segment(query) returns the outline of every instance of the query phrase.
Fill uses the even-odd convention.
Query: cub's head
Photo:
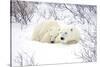
[[[51,27],[48,31],[50,34],[50,43],[55,43],[55,40],[58,35],[59,35],[60,29],[59,27]]]

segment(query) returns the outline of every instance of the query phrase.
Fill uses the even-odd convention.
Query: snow
[[[28,27],[28,28],[21,30],[19,26],[21,25],[14,23],[12,23],[12,43],[13,45],[12,50],[13,60],[12,58],[13,62],[16,58],[16,55],[17,57],[19,53],[23,56],[27,55],[23,53],[27,53],[30,57],[31,56],[33,55],[35,64],[37,65],[37,64],[41,65],[42,64],[46,64],[61,63],[67,63],[78,62],[82,62],[82,61],[81,59],[77,59],[77,56],[74,55],[75,50],[77,52],[78,52],[80,48],[80,44],[66,45],[68,44],[64,45],[66,44],[62,44],[58,43],[60,44],[55,44],[43,43],[35,41],[32,41],[31,37],[32,33],[32,29],[33,29],[30,24]],[[14,65],[16,66],[16,64],[14,61],[13,64]],[[25,59],[27,59],[26,57]]]

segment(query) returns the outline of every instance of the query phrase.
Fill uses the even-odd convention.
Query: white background
[[[0,67],[10,67],[8,65],[10,62],[10,1],[8,0],[1,0],[0,3]],[[92,66],[90,67],[95,67],[99,66],[100,60],[100,54],[99,50],[100,52],[100,47],[99,42],[100,38],[99,34],[100,36],[100,30],[99,32],[100,28],[100,25],[99,27],[100,23],[100,3],[99,5],[100,1],[100,0],[36,0],[34,1],[39,1],[46,2],[44,1],[49,2],[60,2],[73,3],[82,4],[86,4],[97,5],[97,53],[98,51],[97,56],[97,62],[95,63],[83,63],[69,64],[64,64],[54,65],[40,66],[36,66],[39,67],[66,67],[68,66],[73,67],[80,66],[83,67],[81,66],[85,67],[88,66],[86,67]]]

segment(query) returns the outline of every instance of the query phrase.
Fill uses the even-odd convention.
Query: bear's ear
[[[66,31],[64,34],[68,34]]]

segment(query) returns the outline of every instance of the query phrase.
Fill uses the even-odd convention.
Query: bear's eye
[[[61,37],[61,40],[64,40],[64,37]]]
[[[67,32],[64,33],[67,34]]]
[[[69,29],[72,31],[73,31],[73,29]]]

